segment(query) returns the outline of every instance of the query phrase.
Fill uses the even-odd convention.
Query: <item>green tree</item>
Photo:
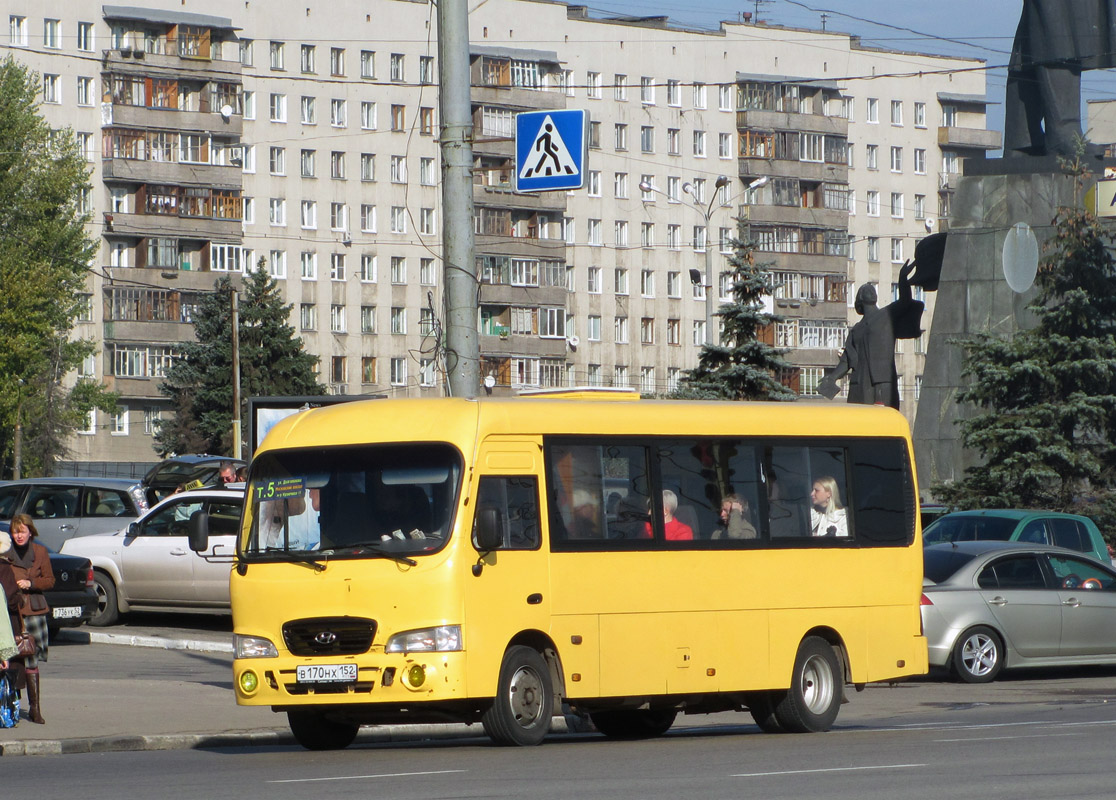
[[[1085,514],[1097,520],[1103,530],[1116,523],[1116,268],[1110,248],[1114,237],[1094,215],[1080,207],[1060,210],[1037,277],[1038,294],[1029,308],[1037,316],[1037,326],[1005,338],[981,335],[960,342],[964,350],[963,375],[971,380],[957,399],[975,406],[981,413],[960,423],[962,444],[978,452],[983,463],[967,469],[964,478],[951,485],[934,486],[934,492],[946,502],[963,508],[994,507],[1044,508]]]
[[[183,346],[183,354],[168,370],[160,391],[172,400],[175,416],[162,422],[156,434],[156,448],[163,456],[173,453],[204,453],[231,454],[233,392],[231,298],[233,283],[226,275],[216,281],[213,292],[201,301],[195,321],[195,341]],[[321,395],[326,391],[314,374],[318,357],[303,350],[301,339],[296,337],[288,320],[292,306],[283,302],[277,282],[268,275],[264,259],[244,278],[243,297],[238,303],[241,419],[246,421],[247,399],[252,396],[281,395]]]
[[[722,320],[721,344],[705,344],[701,350],[698,366],[684,375],[673,397],[683,399],[746,400],[793,400],[797,395],[778,380],[779,373],[792,367],[782,356],[785,352],[761,340],[759,335],[764,328],[769,329],[783,318],[763,310],[763,298],[772,294],[772,288],[768,276],[755,260],[755,251],[748,238],[744,224],[741,220],[738,224],[738,238],[733,241],[734,254],[728,260],[733,269],[732,302],[725,304],[714,314]]]
[[[94,381],[72,377],[82,360],[96,351],[92,341],[72,338],[73,326],[88,298],[83,294],[98,245],[86,232],[87,215],[81,211],[80,196],[89,189],[88,169],[70,130],[52,131],[38,112],[39,77],[9,57],[0,64],[0,441],[5,475],[13,468],[17,413],[22,425],[22,476],[50,474],[56,462],[67,454],[66,441],[93,407],[113,411],[116,397]]]

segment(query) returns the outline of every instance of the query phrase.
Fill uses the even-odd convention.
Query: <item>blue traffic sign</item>
[[[556,110],[525,112],[516,115],[516,192],[530,192],[577,189],[583,187],[588,145],[588,114],[583,109]]]

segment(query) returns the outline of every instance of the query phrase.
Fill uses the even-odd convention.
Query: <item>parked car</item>
[[[63,547],[62,553],[86,557],[92,562],[98,606],[90,624],[97,627],[113,624],[121,614],[137,609],[198,608],[230,608],[229,574],[235,550],[235,540],[243,507],[244,493],[242,489],[213,488],[183,492],[166,498],[139,519],[117,533],[78,537],[68,540]],[[191,515],[204,509],[209,515],[209,548],[203,553],[195,554],[188,545],[188,526]]]
[[[993,681],[1003,668],[1039,666],[1102,664],[1116,663],[1116,570],[1076,551],[1044,545],[991,541],[962,541],[928,546],[924,552],[924,580],[921,610],[931,666],[947,667],[963,682],[977,683]]]
[[[72,477],[68,478],[40,478],[0,482],[0,518],[8,522],[16,513],[26,513],[32,517],[41,543],[58,551],[66,540],[74,536],[117,531],[149,509],[149,505],[143,488],[138,481],[128,479]]]
[[[51,609],[51,616],[48,626],[52,632],[63,627],[76,627],[92,618],[97,607],[97,596],[94,586],[94,576],[91,562],[86,558],[56,553],[48,547],[52,571],[55,577],[55,586],[43,593]],[[10,524],[6,521],[0,521],[0,531],[8,532]]]
[[[223,463],[229,462],[236,468],[244,465],[244,461],[224,456],[200,454],[178,456],[167,459],[152,467],[144,476],[143,483],[148,490],[148,495],[151,505],[173,493],[179,486],[194,484],[191,488],[199,488],[217,483],[219,469]]]
[[[950,512],[950,508],[946,505],[936,504],[924,503],[920,505],[920,519],[922,528],[925,531],[931,523]]]
[[[1105,541],[1094,523],[1084,516],[1045,511],[1023,510],[974,510],[954,512],[941,517],[924,529],[924,545],[946,542],[957,542],[981,540],[993,540],[1061,546],[1090,556],[1107,565],[1112,564]]]

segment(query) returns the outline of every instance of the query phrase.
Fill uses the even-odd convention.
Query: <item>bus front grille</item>
[[[377,626],[375,620],[356,617],[322,617],[288,621],[283,627],[284,641],[290,653],[299,656],[320,656],[353,655],[367,652],[373,641]]]

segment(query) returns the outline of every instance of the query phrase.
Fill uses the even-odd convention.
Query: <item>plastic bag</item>
[[[18,725],[20,712],[19,693],[15,688],[10,676],[5,671],[0,673],[0,728],[10,728]]]

